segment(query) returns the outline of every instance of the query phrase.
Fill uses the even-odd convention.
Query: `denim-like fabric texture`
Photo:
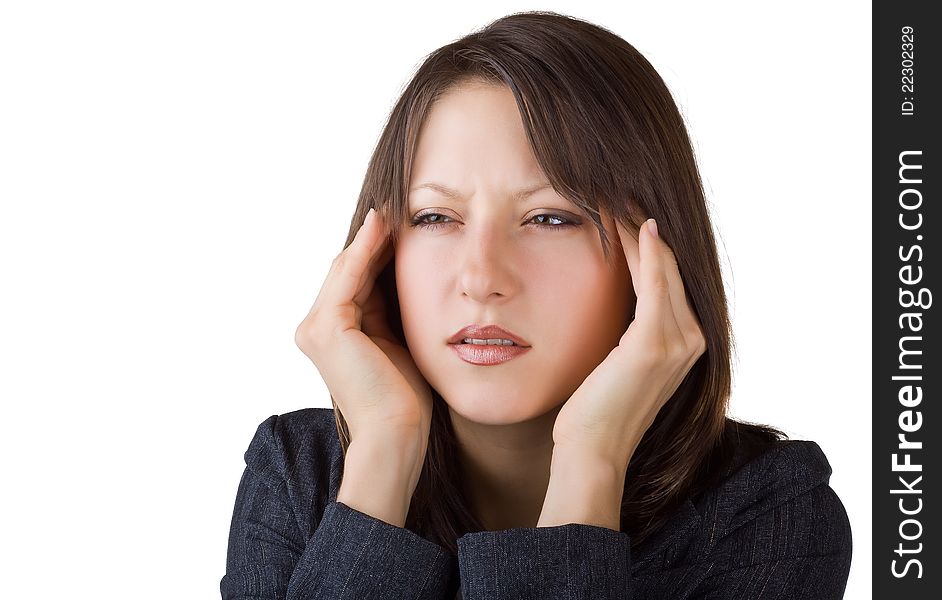
[[[220,582],[222,599],[453,599],[473,600],[522,599],[803,599],[826,600],[842,598],[849,571],[852,548],[850,525],[842,503],[828,484],[831,468],[819,445],[810,441],[783,441],[764,454],[741,465],[713,489],[682,504],[664,527],[632,553],[628,533],[582,524],[469,533],[458,539],[458,557],[414,532],[366,515],[336,500],[344,465],[332,409],[306,409],[266,419],[258,428],[245,454],[246,468],[239,483],[230,531],[226,571]]]
[[[627,598],[629,591],[630,557],[629,538],[626,534],[602,527],[587,525],[564,525],[551,527],[508,529],[502,531],[469,533],[458,539],[458,552],[462,598]]]

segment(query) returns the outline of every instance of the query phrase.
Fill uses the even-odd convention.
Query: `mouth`
[[[498,344],[456,343],[449,346],[454,349],[459,358],[470,364],[481,366],[488,366],[500,364],[511,360],[529,351],[531,347],[525,346]]]
[[[479,326],[470,324],[452,335],[448,342],[461,360],[474,365],[485,366],[501,364],[526,353],[532,347],[524,339],[510,331],[496,325]]]
[[[530,344],[514,333],[496,325],[481,326],[477,325],[468,325],[455,333],[449,338],[448,343],[454,345],[504,346],[529,348]]]

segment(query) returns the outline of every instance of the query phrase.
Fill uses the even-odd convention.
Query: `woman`
[[[395,105],[368,168],[348,239],[295,338],[328,385],[334,409],[305,409],[263,421],[249,447],[234,511],[222,597],[303,598],[841,598],[852,554],[849,524],[842,504],[828,484],[830,465],[814,441],[787,441],[776,429],[736,422],[725,415],[731,384],[731,333],[718,259],[700,179],[683,121],[662,79],[633,47],[607,30],[553,12],[512,14],[429,55]]]

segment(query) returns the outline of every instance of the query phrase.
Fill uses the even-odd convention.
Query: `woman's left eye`
[[[578,225],[578,223],[556,214],[548,213],[534,215],[528,222],[533,222],[538,228],[553,229],[561,229]],[[436,213],[425,213],[412,219],[412,226],[416,225],[427,228],[434,228],[447,223],[443,223],[442,219],[450,219],[449,217]],[[436,217],[435,221],[427,221],[431,217]]]
[[[539,214],[531,218],[531,221],[537,219],[544,218],[548,220],[537,224],[539,226],[553,228],[553,229],[576,224],[571,221],[555,214]],[[546,224],[551,220],[561,222],[555,225],[550,225]]]

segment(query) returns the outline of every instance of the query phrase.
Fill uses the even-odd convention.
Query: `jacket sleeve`
[[[691,507],[692,522],[672,532],[664,552],[645,556],[639,564],[633,564],[629,534],[581,523],[542,528],[523,528],[466,534],[458,540],[462,600],[553,598],[643,600],[772,600],[837,600],[843,597],[851,559],[851,536],[849,520],[841,502],[826,480],[831,471],[817,445],[795,445],[756,464],[716,494],[702,516]]]
[[[335,501],[328,502],[313,534],[305,535],[296,514],[285,475],[288,471],[285,451],[276,432],[277,417],[273,416],[261,424],[245,455],[246,465],[238,488],[229,536],[226,572],[219,585],[223,600],[264,599],[338,599],[407,598],[421,600],[452,598],[457,588],[455,557],[444,548],[406,529],[389,524]]]
[[[490,598],[526,599],[535,598],[602,599],[629,599],[630,567],[631,562],[629,536],[622,532],[587,524],[568,524],[552,527],[520,528],[464,534],[458,541],[458,560],[460,572],[462,600],[482,600]]]

